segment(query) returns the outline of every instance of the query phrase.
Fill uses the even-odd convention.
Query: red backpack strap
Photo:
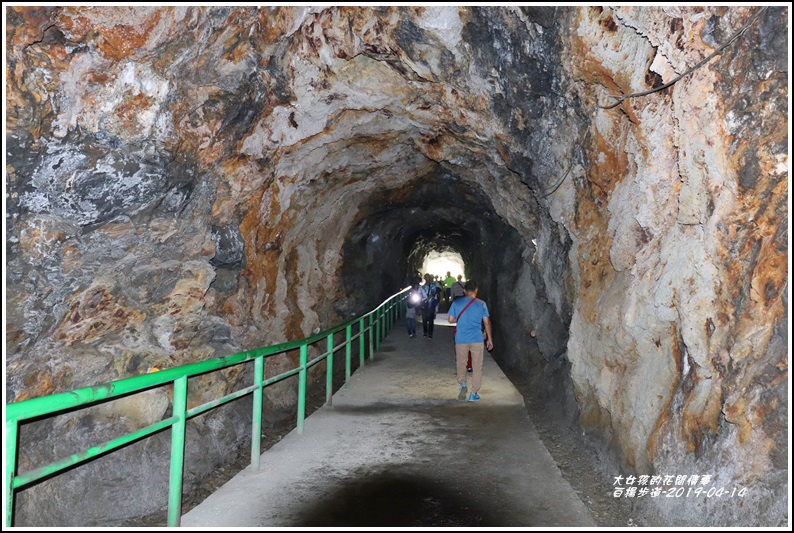
[[[476,301],[476,298],[472,298],[470,301],[463,309],[456,318],[456,323],[469,306]],[[456,334],[457,326],[455,326],[453,333],[453,339]]]
[[[459,319],[469,306],[476,301],[476,298],[473,298],[463,309],[460,313],[456,318],[456,320],[460,320]]]

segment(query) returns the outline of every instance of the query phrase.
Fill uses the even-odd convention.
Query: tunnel
[[[777,526],[788,522],[788,413],[789,167],[787,56],[791,10],[785,6],[621,6],[425,7],[6,6],[6,249],[5,403],[61,393],[309,336],[366,312],[405,287],[430,253],[458,253],[492,312],[496,363],[525,382],[535,403],[593,445],[606,470],[627,475],[698,474],[750,488],[748,496],[712,504],[697,499],[636,501],[658,525]],[[157,435],[17,495],[15,524],[34,526],[128,525],[163,508],[168,436]],[[54,460],[168,415],[173,399],[166,391],[152,391],[56,419],[35,420],[19,430],[20,469]],[[195,491],[250,442],[250,404],[228,404],[190,423],[184,490]],[[264,405],[267,428],[294,427],[295,386],[286,382],[266,390]],[[245,370],[198,378],[187,404],[236,388],[251,377]],[[287,354],[267,364],[283,370],[296,362]],[[124,498],[130,486],[146,486],[139,498]],[[318,365],[309,388],[321,388]]]

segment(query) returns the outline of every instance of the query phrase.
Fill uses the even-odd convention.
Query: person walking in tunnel
[[[475,280],[468,280],[465,285],[466,296],[455,300],[450,307],[448,317],[449,323],[456,324],[455,337],[456,365],[457,379],[460,385],[459,398],[463,400],[468,389],[468,401],[480,401],[478,392],[481,386],[484,351],[483,339],[486,347],[489,351],[493,349],[492,330],[487,305],[484,301],[477,299],[478,286]],[[472,375],[468,383],[466,368],[469,351],[472,359]],[[481,331],[484,325],[485,332]]]
[[[416,311],[419,307],[421,300],[421,296],[419,292],[419,288],[420,278],[417,277],[412,280],[411,287],[407,298],[406,309],[406,325],[408,334],[410,338],[415,338],[416,332]]]
[[[448,271],[445,279],[443,280],[445,285],[444,290],[444,299],[448,306],[451,301],[451,288],[456,281],[449,271]]]
[[[419,288],[422,299],[420,306],[420,310],[422,315],[423,327],[423,337],[433,339],[434,323],[439,297],[439,291],[438,287],[435,283],[432,274],[428,273],[425,276],[425,284]]]
[[[451,287],[450,290],[451,301],[455,301],[458,298],[462,297],[466,295],[464,284],[462,281],[462,275],[458,275],[457,280]]]

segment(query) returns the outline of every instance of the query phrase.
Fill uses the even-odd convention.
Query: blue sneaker
[[[458,395],[458,399],[461,400],[465,400],[467,395],[467,384],[465,381],[461,383]]]
[[[474,402],[478,401],[480,400],[480,396],[476,393],[472,393],[469,397],[469,400],[467,401]]]

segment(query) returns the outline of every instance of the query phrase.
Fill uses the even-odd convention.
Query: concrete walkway
[[[433,340],[420,337],[409,340],[402,323],[398,323],[376,353],[374,361],[352,375],[348,389],[342,388],[333,397],[333,406],[324,406],[306,419],[303,436],[293,431],[262,455],[260,471],[244,470],[181,519],[184,527],[448,527],[461,526],[486,527],[595,527],[594,520],[559,471],[528,418],[522,397],[486,352],[481,402],[457,401],[458,386],[455,378],[452,328],[437,326]]]

